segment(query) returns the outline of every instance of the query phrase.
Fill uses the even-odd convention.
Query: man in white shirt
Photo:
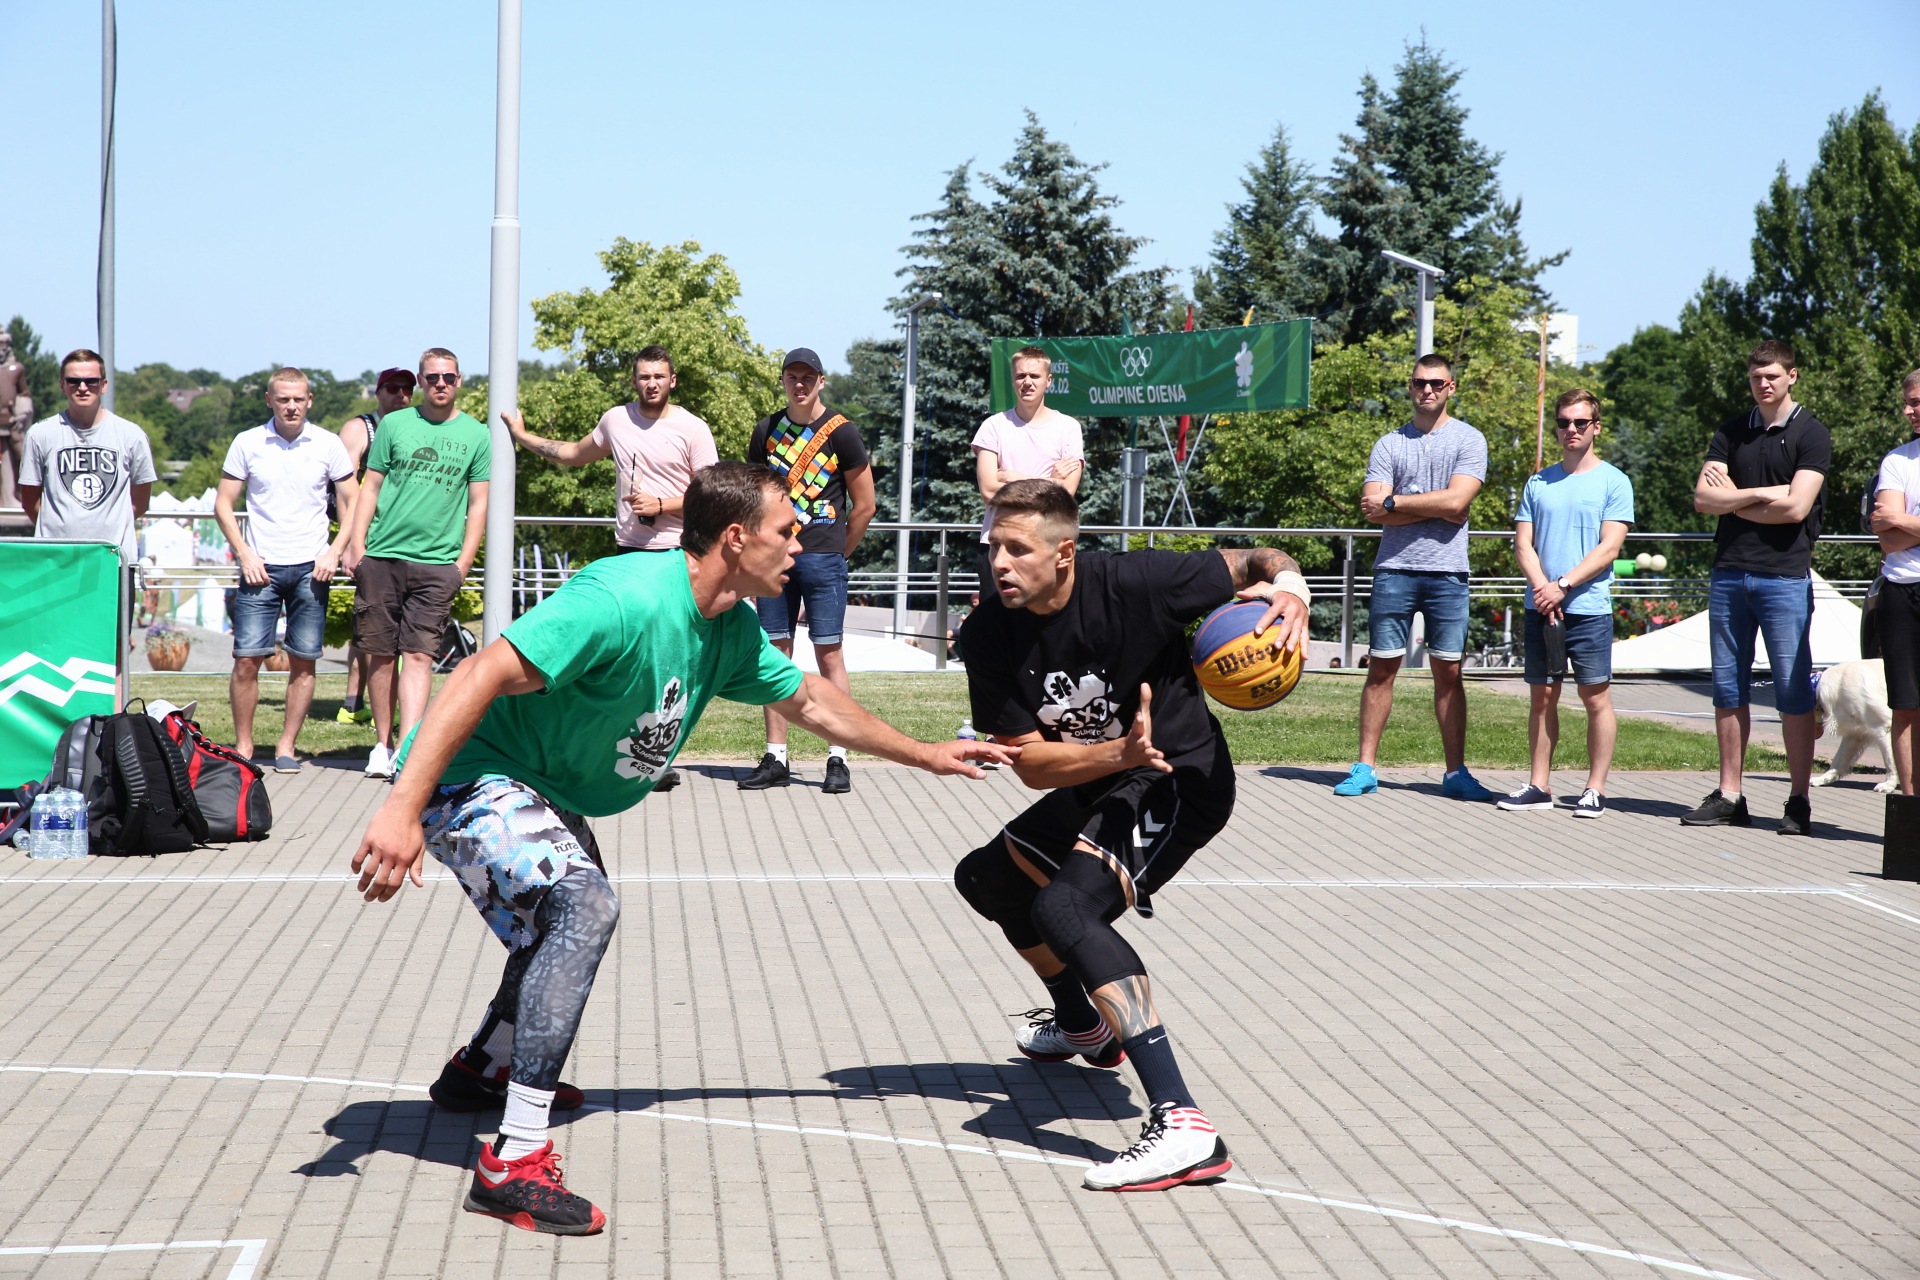
[[[283,368],[270,377],[266,393],[273,419],[236,437],[225,456],[215,504],[216,517],[230,545],[242,578],[234,614],[234,666],[229,685],[238,753],[250,760],[259,668],[275,649],[275,632],[283,609],[287,620],[285,645],[290,661],[284,725],[274,752],[274,769],[287,774],[302,768],[295,751],[296,736],[311,704],[316,662],[322,652],[329,585],[347,543],[357,491],[353,464],[339,438],[307,421],[312,399],[307,378],[299,369]],[[328,493],[331,488],[343,517],[341,533],[329,544]],[[249,522],[244,536],[235,514],[235,503],[244,489]]]
[[[1915,726],[1920,722],[1920,368],[1907,374],[1903,383],[1903,411],[1916,437],[1887,454],[1880,465],[1871,522],[1884,552],[1882,573],[1886,579],[1875,614],[1880,632],[1892,726],[1894,766],[1902,796],[1915,796],[1914,757]]]
[[[1003,484],[1022,479],[1051,479],[1076,496],[1085,463],[1081,422],[1046,406],[1045,395],[1051,376],[1051,357],[1038,346],[1026,346],[1010,357],[1016,407],[984,419],[970,445],[976,454],[976,477],[983,501],[990,500]],[[981,527],[979,570],[982,593],[992,590],[993,574],[988,558],[988,535],[995,517],[990,504]]]

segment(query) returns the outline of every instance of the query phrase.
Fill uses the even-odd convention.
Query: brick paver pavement
[[[6,852],[0,913],[0,1276],[87,1277],[1203,1276],[1468,1277],[1573,1276],[1892,1277],[1920,1271],[1920,886],[1878,880],[1881,798],[1859,785],[1815,793],[1816,840],[1775,837],[1783,783],[1754,782],[1755,829],[1682,830],[1673,820],[1712,784],[1704,775],[1616,775],[1612,812],[1597,824],[1442,801],[1436,774],[1391,771],[1379,796],[1335,799],[1330,770],[1244,769],[1234,823],[1128,931],[1148,960],[1191,1084],[1238,1163],[1223,1184],[1131,1197],[1081,1191],[1080,1166],[1129,1144],[1140,1121],[1132,1074],[1019,1060],[1009,1035],[1043,991],[947,883],[951,866],[1026,797],[1006,774],[977,785],[863,764],[851,795],[736,791],[731,768],[692,764],[685,787],[596,826],[626,909],[568,1073],[591,1105],[555,1130],[571,1183],[610,1211],[610,1229],[592,1240],[539,1237],[460,1211],[476,1139],[494,1120],[436,1113],[424,1088],[482,1011],[504,955],[445,875],[381,908],[357,900],[344,865],[382,786],[327,767],[271,782],[279,820],[268,844],[148,860],[37,862]]]

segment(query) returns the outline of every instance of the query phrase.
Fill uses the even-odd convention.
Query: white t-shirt
[[[1010,410],[989,416],[981,424],[971,442],[974,452],[990,451],[996,454],[1001,468],[1045,479],[1055,462],[1084,459],[1082,427],[1078,420],[1056,411],[1050,411],[1033,423],[1027,423]],[[980,541],[985,542],[993,521],[994,510],[988,507],[983,521]]]
[[[101,541],[119,544],[123,565],[135,563],[137,556],[131,485],[154,483],[156,474],[147,437],[138,425],[102,409],[92,427],[79,428],[62,412],[33,425],[26,438],[19,483],[42,488],[35,534],[40,538]]]
[[[683,496],[695,472],[718,461],[713,435],[705,421],[678,405],[670,405],[658,419],[643,416],[636,401],[608,410],[600,419],[590,439],[612,451],[617,473],[616,540],[619,546],[655,550],[679,547],[684,523],[681,514],[664,512],[648,519],[636,515],[628,504],[629,494],[638,491],[664,499]]]
[[[1904,494],[1904,509],[1907,515],[1920,515],[1920,439],[1916,439],[1889,452],[1882,461],[1875,486],[1876,496],[1880,491],[1893,490]],[[1885,553],[1882,572],[1889,581],[1905,584],[1920,583],[1920,548]]]
[[[312,563],[328,545],[327,494],[332,484],[353,476],[354,469],[343,444],[336,435],[307,421],[294,441],[285,440],[271,421],[236,436],[221,465],[224,476],[245,481],[247,542],[268,566]]]

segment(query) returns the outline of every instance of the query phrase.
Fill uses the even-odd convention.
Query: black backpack
[[[153,854],[186,851],[209,839],[208,825],[194,797],[181,753],[145,710],[83,717],[69,725],[57,743],[46,788],[64,786],[81,794],[86,805],[91,855]]]
[[[463,660],[477,651],[477,643],[472,633],[450,617],[443,630],[438,652],[435,656],[433,670],[441,674],[449,673]]]

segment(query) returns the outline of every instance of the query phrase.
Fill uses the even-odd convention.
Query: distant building
[[[166,394],[167,401],[181,413],[186,413],[195,400],[210,391],[211,387],[201,386],[202,387],[170,389]]]

